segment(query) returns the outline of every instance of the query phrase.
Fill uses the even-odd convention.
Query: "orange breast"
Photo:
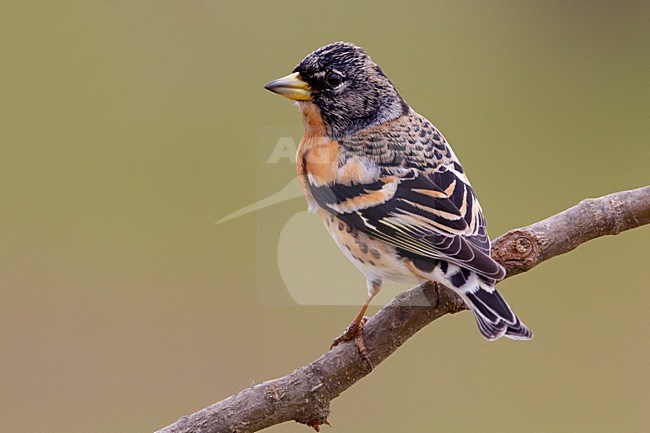
[[[336,141],[326,136],[326,129],[319,108],[311,102],[299,102],[298,106],[302,115],[304,127],[304,133],[299,145],[297,153],[297,172],[301,187],[309,205],[310,210],[315,210],[316,205],[309,190],[309,180],[316,185],[327,185],[335,182],[339,155],[339,147]]]

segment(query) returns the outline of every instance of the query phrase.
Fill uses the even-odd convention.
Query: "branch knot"
[[[532,232],[519,229],[515,229],[498,238],[494,243],[492,250],[492,257],[506,268],[507,275],[514,275],[528,270],[534,266],[539,258],[539,247],[541,240],[536,237]]]

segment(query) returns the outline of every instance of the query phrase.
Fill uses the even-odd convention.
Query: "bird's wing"
[[[447,261],[476,272],[484,277],[497,280],[504,277],[504,269],[490,257],[490,241],[486,231],[486,224],[480,206],[468,181],[450,148],[446,159],[424,158],[425,163],[410,163],[402,158],[398,166],[387,162],[379,167],[379,174],[374,181],[359,183],[316,185],[310,182],[310,191],[318,205],[358,230],[395,246],[405,255],[417,258],[428,258]],[[408,144],[397,153],[402,156],[409,153]]]

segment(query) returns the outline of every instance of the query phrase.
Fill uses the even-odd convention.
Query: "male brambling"
[[[532,332],[522,323],[495,289],[494,284],[505,276],[505,270],[490,257],[490,242],[480,205],[456,156],[442,134],[426,119],[414,111],[401,97],[383,72],[362,49],[350,43],[337,42],[318,49],[303,59],[290,75],[268,83],[265,88],[295,101],[304,122],[304,133],[297,152],[297,173],[310,210],[317,213],[341,250],[366,277],[368,296],[354,320],[332,346],[353,338],[363,358],[369,360],[362,334],[365,311],[385,279],[407,282],[438,282],[457,291],[473,313],[482,335],[489,340],[505,337],[518,340],[532,339]]]

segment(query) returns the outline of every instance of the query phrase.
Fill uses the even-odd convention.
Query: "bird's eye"
[[[336,87],[340,85],[343,81],[343,79],[344,79],[342,75],[336,72],[330,72],[326,77],[326,83],[331,87]]]

